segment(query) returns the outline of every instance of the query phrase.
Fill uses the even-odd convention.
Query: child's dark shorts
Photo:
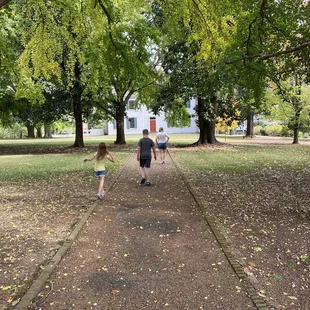
[[[163,150],[167,149],[167,143],[158,143],[158,149],[162,149]]]
[[[95,171],[95,176],[99,177],[100,176],[105,176],[106,174],[107,173],[103,170],[104,171]]]
[[[140,167],[142,168],[146,167],[144,168],[150,168],[151,164],[151,159],[141,159],[140,157]]]

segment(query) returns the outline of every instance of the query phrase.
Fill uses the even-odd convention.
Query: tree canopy
[[[239,103],[239,110],[259,111],[269,83],[274,83],[280,88],[281,83],[292,77],[298,67],[304,83],[308,83],[310,34],[309,19],[309,0],[281,0],[277,1],[223,0],[152,0],[87,0],[82,1],[0,0],[0,111],[1,120],[8,120],[20,99],[35,105],[43,105],[46,100],[41,81],[58,84],[68,92],[67,103],[71,104],[76,126],[76,140],[74,146],[84,146],[82,124],[91,105],[101,110],[106,119],[115,119],[117,126],[116,143],[125,143],[124,122],[128,100],[134,94],[155,111],[164,110],[170,120],[181,125],[186,123],[184,104],[188,96],[200,96],[205,118],[214,121],[222,112],[227,114]],[[164,99],[166,95],[172,97],[174,98],[160,107],[160,100],[155,104],[155,97]],[[183,56],[186,48],[187,60]]]

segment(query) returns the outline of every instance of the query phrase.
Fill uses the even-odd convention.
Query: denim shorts
[[[158,143],[158,149],[162,149],[163,150],[167,149],[167,143]]]
[[[99,177],[100,176],[105,176],[106,174],[107,173],[103,170],[104,171],[95,171],[95,176]]]

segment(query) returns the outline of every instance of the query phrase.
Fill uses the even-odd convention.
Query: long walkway
[[[47,281],[43,290],[29,309],[55,309],[59,310],[78,309],[105,309],[109,310],[120,309],[132,310],[151,309],[195,310],[200,309],[256,309],[247,295],[208,226],[198,206],[183,181],[177,169],[168,157],[167,165],[162,165],[157,161],[152,162],[151,187],[141,186],[137,160],[133,155],[114,185],[108,192],[103,201],[99,201],[97,206],[68,252]]]

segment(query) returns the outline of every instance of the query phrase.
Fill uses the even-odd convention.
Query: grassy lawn
[[[71,146],[74,142],[74,137],[64,137],[60,138],[56,138],[48,139],[30,139],[0,140],[0,147],[11,146],[34,146],[32,147],[41,146],[49,146],[53,145],[62,146]],[[170,136],[172,144],[190,144],[196,142],[199,136],[198,134],[172,134],[168,136]],[[112,145],[116,139],[116,135],[105,135],[103,136],[84,136],[84,143],[87,145],[94,145],[103,142]],[[126,144],[136,145],[138,141],[143,135],[133,134],[135,135],[126,135]],[[150,137],[155,140],[156,134],[151,133]]]
[[[95,147],[78,150],[70,150],[55,147],[52,153],[47,154],[38,148],[36,153],[29,143],[17,145],[19,151],[0,156],[0,219],[0,244],[1,252],[0,269],[3,273],[0,285],[0,308],[6,308],[18,290],[22,291],[32,282],[32,277],[36,275],[39,267],[55,253],[73,228],[90,206],[97,202],[97,195],[98,182],[93,172],[93,162],[82,162],[85,158],[94,153]],[[117,171],[127,160],[131,154],[130,152],[116,149],[113,153],[116,163],[106,162],[107,172],[106,185],[111,183]],[[13,145],[2,141],[0,148],[2,148],[2,154],[6,154],[4,150]],[[59,141],[53,142],[55,146],[59,145]],[[50,146],[45,139],[44,144]],[[67,145],[68,141],[60,142]],[[36,141],[38,146],[41,144]]]
[[[310,146],[309,142],[296,146],[291,144],[291,139],[266,138],[246,139],[239,137],[226,137],[227,144],[216,147],[182,148],[169,147],[169,151],[185,173],[196,194],[212,214],[217,217],[240,262],[255,274],[268,296],[272,296],[275,303],[289,309],[291,300],[286,297],[285,292],[301,300],[308,299],[308,292],[301,289],[308,287],[309,252],[310,176]],[[73,144],[73,138],[62,138],[34,140],[0,140],[0,165],[0,217],[6,220],[0,222],[0,248],[4,249],[5,259],[0,265],[0,269],[6,271],[2,285],[12,289],[0,292],[0,307],[5,304],[19,284],[36,272],[36,268],[55,251],[90,205],[97,201],[97,181],[93,174],[92,163],[83,163],[83,159],[96,151],[96,145],[102,141],[107,143],[116,160],[115,164],[107,162],[107,184],[111,181],[117,170],[135,150],[135,146],[142,135],[127,135],[127,147],[113,145],[115,137],[111,136],[95,137],[85,137],[86,149],[74,150],[65,147]],[[198,140],[198,134],[189,135],[171,135],[171,145],[188,145]],[[305,304],[297,303],[295,309],[306,309]],[[218,136],[220,142],[225,142],[225,136]],[[18,152],[13,151],[9,148],[17,148]]]
[[[33,147],[56,146],[71,146],[74,142],[74,137],[56,137],[58,138],[46,139],[26,139],[4,140],[0,140],[0,149],[7,146],[14,147],[18,147],[29,146]],[[245,139],[240,135],[236,136],[224,135],[217,135],[218,142],[233,144],[256,144],[267,143],[276,144],[274,143],[288,144],[292,143],[292,137],[268,137],[258,136],[252,139]],[[169,134],[170,138],[170,145],[175,145],[182,146],[189,145],[197,141],[199,137],[198,133],[194,134]],[[102,136],[84,136],[84,142],[86,146],[91,145],[95,145],[101,142],[105,142],[109,145],[113,145],[116,139],[116,135],[106,135]],[[126,143],[130,145],[136,145],[138,141],[143,135],[135,134],[133,135],[126,135]],[[310,139],[303,138],[299,140],[303,144],[310,145]],[[151,133],[149,138],[155,139],[156,135],[155,133]]]
[[[241,145],[210,151],[202,149],[198,150],[182,152],[181,150],[175,150],[175,154],[178,158],[181,164],[189,168],[207,173],[211,173],[215,172],[220,173],[239,173],[252,172],[264,169],[283,169],[302,170],[308,166],[309,168],[310,146],[274,145],[253,145]]]
[[[84,158],[88,156],[88,154],[78,153],[76,154],[50,154],[28,155],[20,155],[0,156],[0,182],[7,183],[20,183],[24,184],[30,182],[48,180],[62,175],[67,176],[74,173],[80,173],[81,176],[89,174],[92,169],[92,163],[83,163]],[[123,152],[115,152],[114,155],[116,162],[115,164],[107,162],[107,170],[112,170],[114,173],[130,154]]]
[[[274,309],[309,309],[309,288],[308,290],[310,255],[309,249],[310,217],[310,145],[280,145],[284,142],[278,140],[276,145],[254,143],[254,139],[247,143],[240,140],[234,140],[234,146],[222,146],[217,148],[207,147],[184,149],[170,149],[171,153],[188,179],[196,195],[200,200],[208,213],[214,215],[218,221],[218,227],[229,242],[236,258],[248,272],[254,275],[262,293],[268,297],[270,304],[275,305]]]

